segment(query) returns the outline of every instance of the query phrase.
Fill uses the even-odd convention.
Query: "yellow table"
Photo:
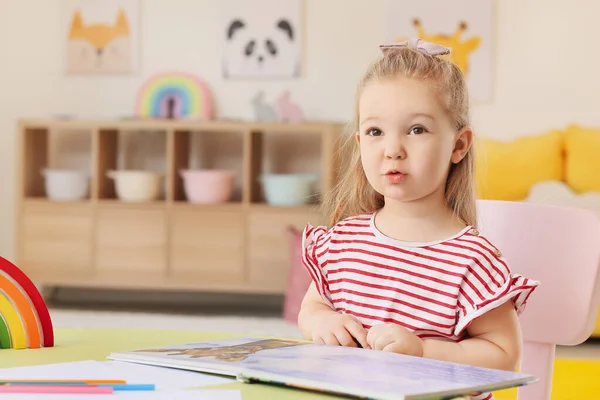
[[[51,348],[16,350],[0,350],[0,368],[35,365],[74,361],[91,360],[106,361],[106,356],[113,352],[130,350],[147,347],[171,345],[195,341],[204,341],[240,337],[240,335],[200,332],[122,329],[91,329],[55,329],[55,346]],[[202,389],[240,389],[243,400],[262,400],[266,399],[301,400],[338,399],[342,397],[328,395],[296,389],[262,384],[246,384],[238,382],[208,387]]]

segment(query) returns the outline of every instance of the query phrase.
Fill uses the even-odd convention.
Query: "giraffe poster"
[[[62,0],[62,28],[61,35],[65,47],[65,67],[67,74],[113,74],[132,73],[136,71],[138,60],[139,25],[138,12],[138,0]]]
[[[386,0],[385,34],[384,43],[400,42],[412,37],[416,37],[452,48],[452,53],[445,57],[453,60],[465,74],[468,84],[472,101],[478,103],[489,102],[492,96],[493,78],[493,33],[494,27],[493,0],[422,0],[418,1],[406,0]]]

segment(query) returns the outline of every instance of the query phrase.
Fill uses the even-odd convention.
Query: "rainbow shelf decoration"
[[[37,288],[24,272],[9,261],[0,256],[0,349],[29,349],[54,346],[54,337],[52,321],[46,304]]]
[[[212,92],[206,83],[198,77],[188,73],[176,72],[165,72],[149,78],[139,90],[136,105],[136,115],[142,117],[169,119],[201,119],[208,120],[213,119],[214,106]]]

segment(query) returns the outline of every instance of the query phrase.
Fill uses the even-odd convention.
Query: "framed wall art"
[[[301,70],[301,54],[303,38],[302,9],[303,0],[220,0],[221,14],[221,22],[218,36],[222,42],[222,69],[223,77],[227,79],[246,78],[296,78],[300,76]]]
[[[493,82],[493,56],[494,4],[493,0],[455,0],[451,1],[437,0],[421,0],[417,2],[409,0],[386,0],[385,21],[385,43],[399,42],[416,37],[452,48],[452,53],[446,57],[450,58],[460,67],[467,79],[472,100],[478,102],[491,101]]]
[[[139,56],[139,0],[62,0],[63,32],[63,38],[65,46],[65,68],[67,74],[127,74],[137,72]]]

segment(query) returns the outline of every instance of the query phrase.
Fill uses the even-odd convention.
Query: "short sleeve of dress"
[[[525,309],[528,298],[539,285],[538,281],[533,280],[511,271],[506,261],[502,256],[499,250],[483,239],[478,246],[474,246],[477,255],[473,259],[468,268],[460,285],[457,308],[457,323],[454,330],[455,335],[460,336],[467,327],[476,319],[489,311],[501,306],[509,300],[513,302],[516,312],[520,315]]]
[[[324,226],[315,226],[307,224],[302,233],[302,252],[301,250],[302,261],[313,281],[320,295],[326,303],[333,307],[327,279],[326,266],[327,255],[329,246],[330,234]]]

